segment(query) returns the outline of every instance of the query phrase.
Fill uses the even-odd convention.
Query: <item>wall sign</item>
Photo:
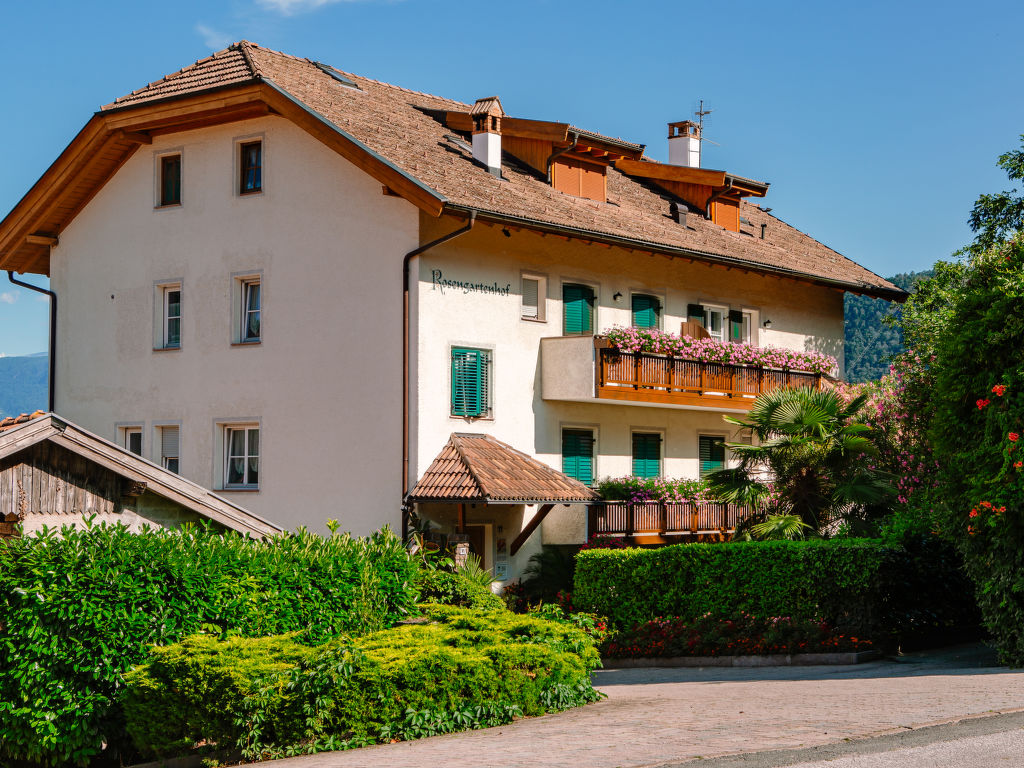
[[[445,278],[441,270],[435,269],[431,270],[432,290],[439,290],[444,296],[446,289],[459,290],[464,294],[475,293],[481,293],[507,297],[511,291],[511,284],[507,284],[503,287],[496,282],[490,284],[484,283],[476,283],[465,281]]]

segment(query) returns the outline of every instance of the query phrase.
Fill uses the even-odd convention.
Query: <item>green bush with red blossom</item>
[[[743,612],[724,618],[706,614],[695,619],[673,618],[660,618],[637,625],[608,637],[600,648],[602,655],[611,658],[629,658],[697,656],[726,656],[873,651],[872,641],[838,631],[826,621],[808,618],[780,617],[757,617]]]
[[[1024,439],[1024,259],[1024,233],[1018,233],[1013,239],[982,252],[972,252],[941,287],[945,305],[943,320],[933,331],[934,356],[929,367],[934,383],[931,394],[932,416],[927,430],[939,465],[937,477],[942,500],[933,509],[941,532],[956,542],[964,556],[967,569],[977,586],[977,598],[987,627],[1004,661],[1024,666]]]

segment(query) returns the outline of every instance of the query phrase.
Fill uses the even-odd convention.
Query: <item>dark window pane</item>
[[[262,190],[261,175],[261,142],[254,142],[241,145],[241,176],[240,193],[256,192]]]
[[[172,205],[180,203],[181,187],[181,155],[176,155],[161,158],[161,205]]]

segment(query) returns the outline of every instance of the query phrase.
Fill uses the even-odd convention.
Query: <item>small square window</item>
[[[226,488],[245,488],[254,489],[259,487],[260,428],[254,425],[225,426],[225,455],[224,484]]]
[[[182,293],[180,285],[164,286],[162,291],[163,309],[162,347],[167,348],[179,348],[181,344],[181,309]]]
[[[521,318],[525,320],[546,321],[546,305],[547,281],[545,277],[536,275],[524,275],[521,280]]]
[[[181,204],[181,154],[160,156],[160,183],[159,206],[177,205]]]
[[[253,141],[240,144],[240,177],[239,194],[250,194],[262,191],[262,141]]]

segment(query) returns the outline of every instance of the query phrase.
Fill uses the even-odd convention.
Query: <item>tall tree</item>
[[[975,253],[981,253],[998,243],[1004,242],[1015,232],[1024,229],[1024,196],[1018,195],[1016,188],[998,193],[980,195],[974,205],[968,220],[969,225],[976,234],[975,240],[966,250]],[[1021,148],[1006,152],[999,157],[997,165],[1007,172],[1009,180],[1014,181],[1024,179],[1024,135],[1021,135]]]

